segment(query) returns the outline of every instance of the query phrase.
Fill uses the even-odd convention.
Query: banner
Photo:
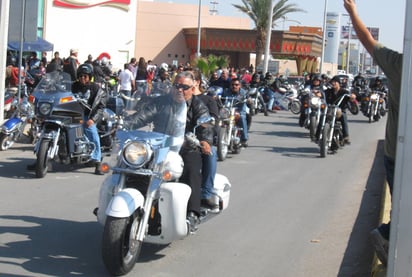
[[[367,28],[375,40],[379,40],[379,28],[373,27],[367,27]],[[349,31],[349,26],[346,25],[341,27],[341,39],[348,39]],[[350,39],[358,39],[358,38],[354,29],[351,26],[351,32]]]

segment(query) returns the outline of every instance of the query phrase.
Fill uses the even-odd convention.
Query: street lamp
[[[263,68],[263,72],[264,74],[269,71],[268,70],[269,59],[270,51],[270,46],[272,30],[272,26],[273,10],[273,1],[271,0],[270,7],[268,15],[268,20],[269,24],[268,24],[266,40],[265,51],[264,61]]]
[[[201,0],[199,0],[198,17],[198,33],[197,44],[197,48],[196,57],[200,57],[201,55],[200,51],[201,37]]]
[[[323,71],[324,58],[325,54],[324,55],[325,50],[326,34],[326,28],[327,10],[328,0],[325,0],[324,9],[323,27],[322,44],[320,69],[320,73],[324,72]]]

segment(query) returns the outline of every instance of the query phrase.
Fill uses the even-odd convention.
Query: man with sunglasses
[[[231,98],[235,97],[238,98],[239,102],[235,106],[238,111],[239,111],[240,115],[241,118],[240,123],[242,129],[241,136],[241,143],[243,147],[247,147],[248,145],[248,138],[247,115],[247,102],[246,104],[247,93],[241,86],[241,82],[239,78],[235,78],[231,80],[231,85],[229,90],[225,90],[222,95],[222,99],[224,102],[226,98]]]
[[[187,106],[187,115],[186,120],[185,133],[192,132],[199,118],[210,116],[207,108],[200,98],[194,95],[195,87],[195,82],[193,74],[188,71],[184,71],[177,74],[171,90],[171,93],[154,98],[150,98],[150,102],[146,103],[141,112],[137,112],[129,117],[125,121],[133,122],[133,128],[141,128],[149,123],[153,122],[155,130],[166,123],[155,119],[165,117],[156,115],[159,113],[168,113],[173,106],[173,102],[178,102],[185,101]],[[190,232],[196,231],[200,222],[199,218],[200,214],[201,192],[202,177],[201,173],[202,165],[202,160],[201,153],[209,155],[212,153],[211,146],[213,142],[213,130],[211,126],[199,126],[196,130],[196,136],[200,142],[201,149],[187,142],[183,143],[179,153],[182,157],[184,164],[183,173],[179,180],[191,187],[192,192],[188,202],[187,213],[187,219],[190,224]]]

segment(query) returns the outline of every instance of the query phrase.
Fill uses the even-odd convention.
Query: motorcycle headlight
[[[317,107],[319,106],[320,101],[319,97],[312,97],[310,101],[311,101],[311,105]]]
[[[19,104],[19,109],[22,114],[27,115],[30,113],[31,106],[30,105],[32,104],[28,103],[30,102],[24,101]]]
[[[150,159],[152,155],[153,152],[151,148],[148,144],[140,142],[132,142],[125,146],[125,147],[123,151],[123,159],[129,166],[134,167],[141,167],[147,163]]]
[[[378,97],[376,94],[372,94],[370,97],[371,101],[376,101]]]
[[[182,158],[181,157],[177,152],[169,151],[166,157],[166,161],[164,165],[163,178],[163,180],[168,181],[175,180],[179,178],[182,175],[184,163]]]
[[[51,111],[51,107],[52,107],[51,103],[41,103],[39,106],[39,113],[44,116],[48,115]]]

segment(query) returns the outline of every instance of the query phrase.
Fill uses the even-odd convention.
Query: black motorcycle
[[[40,130],[34,149],[36,156],[35,173],[37,178],[43,178],[47,173],[52,160],[65,164],[85,164],[91,160],[91,155],[96,146],[88,139],[84,133],[83,126],[84,112],[87,107],[87,100],[80,98],[73,94],[71,88],[72,82],[69,74],[62,72],[54,72],[46,74],[32,93],[35,98],[35,117]],[[109,152],[113,143],[115,128],[117,117],[113,111],[105,108],[102,122],[98,124],[97,129],[99,130],[102,153]]]

